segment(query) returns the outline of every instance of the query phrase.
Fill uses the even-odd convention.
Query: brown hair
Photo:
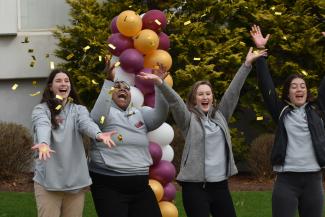
[[[305,81],[307,92],[307,97],[306,101],[309,102],[311,102],[313,99],[313,97],[309,89],[309,87],[305,80],[304,76],[299,74],[290,74],[286,79],[283,85],[282,93],[281,98],[282,96],[282,100],[290,102],[289,95],[289,91],[292,80],[299,78]]]

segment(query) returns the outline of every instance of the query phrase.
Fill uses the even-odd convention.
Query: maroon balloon
[[[143,67],[144,62],[144,58],[142,54],[138,51],[136,49],[130,48],[132,49],[127,49],[122,52],[119,59],[120,59],[121,67],[127,72],[137,74]]]
[[[142,29],[150,29],[157,32],[157,31],[161,31],[166,28],[167,22],[166,16],[165,15],[162,11],[158,10],[148,10],[150,11],[146,12],[142,18],[142,21],[143,25]],[[160,22],[160,26],[159,24]]]
[[[145,80],[143,80],[139,78],[136,75],[135,80],[135,85],[144,95],[152,93],[154,93],[154,85],[153,81]],[[145,68],[139,71],[142,72],[150,74],[152,73],[152,69],[148,68]]]
[[[170,40],[168,35],[163,32],[162,32],[158,34],[159,38],[159,44],[158,49],[161,49],[167,51],[170,47]]]
[[[130,48],[133,48],[133,42],[132,38],[127,37],[119,33],[114,33],[108,38],[107,42],[115,47],[115,49],[114,49],[110,46],[109,45],[109,50],[112,54],[116,56],[120,56],[123,51]]]
[[[162,150],[160,146],[157,143],[151,142],[149,144],[149,151],[153,161],[153,166],[158,164],[162,157]]]
[[[148,107],[154,108],[155,106],[155,92],[145,95],[144,96],[144,105],[146,106],[150,106]]]
[[[164,187],[164,192],[163,196],[162,201],[171,201],[175,199],[176,193],[176,189],[175,185],[171,182],[169,183],[167,183]]]
[[[165,160],[161,160],[157,165],[150,167],[149,172],[149,177],[152,179],[154,179],[160,182],[163,186],[170,182],[175,178],[176,174],[176,170],[173,164]]]
[[[118,16],[115,16],[112,20],[110,25],[110,29],[112,33],[119,33],[119,31],[116,24]]]

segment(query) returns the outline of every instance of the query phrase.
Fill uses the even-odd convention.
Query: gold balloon
[[[160,203],[159,201],[159,206],[161,211],[162,217],[178,217],[178,211],[176,207],[173,203],[166,201],[161,201]]]
[[[153,191],[156,197],[157,201],[160,201],[162,199],[164,191],[163,187],[158,181],[153,179],[149,179],[149,184]]]
[[[149,29],[145,29],[141,31],[134,37],[134,47],[139,51],[144,54],[148,54],[157,49],[159,45],[159,38],[157,34],[153,31]]]
[[[168,70],[171,68],[172,64],[172,59],[170,55],[167,51],[159,49],[157,50],[155,50],[151,53],[145,56],[144,61],[144,67],[147,68],[156,68],[158,67],[158,63],[162,64],[165,68],[166,66],[166,70]]]
[[[173,80],[171,75],[169,73],[164,80],[168,86],[170,86],[172,89],[173,85]]]
[[[141,31],[142,25],[142,20],[140,16],[133,11],[131,10],[127,10],[122,12],[118,15],[118,17],[116,23],[119,32],[125,36],[129,37],[134,36],[140,31]]]

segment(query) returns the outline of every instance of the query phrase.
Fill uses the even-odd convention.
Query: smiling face
[[[205,113],[207,113],[212,105],[213,101],[213,94],[211,89],[210,86],[209,86],[205,84],[201,84],[203,85],[199,85],[197,89],[195,98],[196,100],[196,105]]]
[[[71,85],[70,80],[67,74],[63,73],[64,72],[60,72],[56,74],[51,84],[50,85],[50,91],[52,91],[55,97],[55,95],[57,95],[61,96],[63,99],[63,103],[65,104],[69,96],[71,89]]]
[[[307,99],[307,89],[306,84],[304,80],[300,78],[296,78],[292,80],[290,84],[288,97],[290,101],[290,102],[299,107],[305,104]]]
[[[129,105],[131,100],[130,87],[127,83],[123,82],[117,81],[114,85],[115,90],[112,95],[112,99],[118,107],[119,107],[124,110],[126,110]]]

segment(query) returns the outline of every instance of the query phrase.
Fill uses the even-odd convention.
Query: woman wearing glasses
[[[160,217],[161,213],[155,196],[148,183],[149,166],[153,163],[148,148],[149,142],[147,136],[147,132],[158,128],[166,119],[168,112],[168,104],[161,95],[159,89],[155,86],[156,96],[155,107],[152,109],[147,107],[137,108],[133,107],[130,103],[131,99],[130,87],[126,82],[122,81],[113,82],[114,78],[114,71],[112,66],[108,71],[107,79],[105,80],[100,94],[91,112],[91,116],[104,132],[113,131],[117,133],[111,137],[116,145],[113,149],[108,150],[102,142],[96,142],[91,148],[89,168],[93,183],[91,190],[96,210],[99,217],[111,216],[118,217],[125,217],[129,216],[140,217]],[[154,81],[155,85],[164,85],[159,77]]]

